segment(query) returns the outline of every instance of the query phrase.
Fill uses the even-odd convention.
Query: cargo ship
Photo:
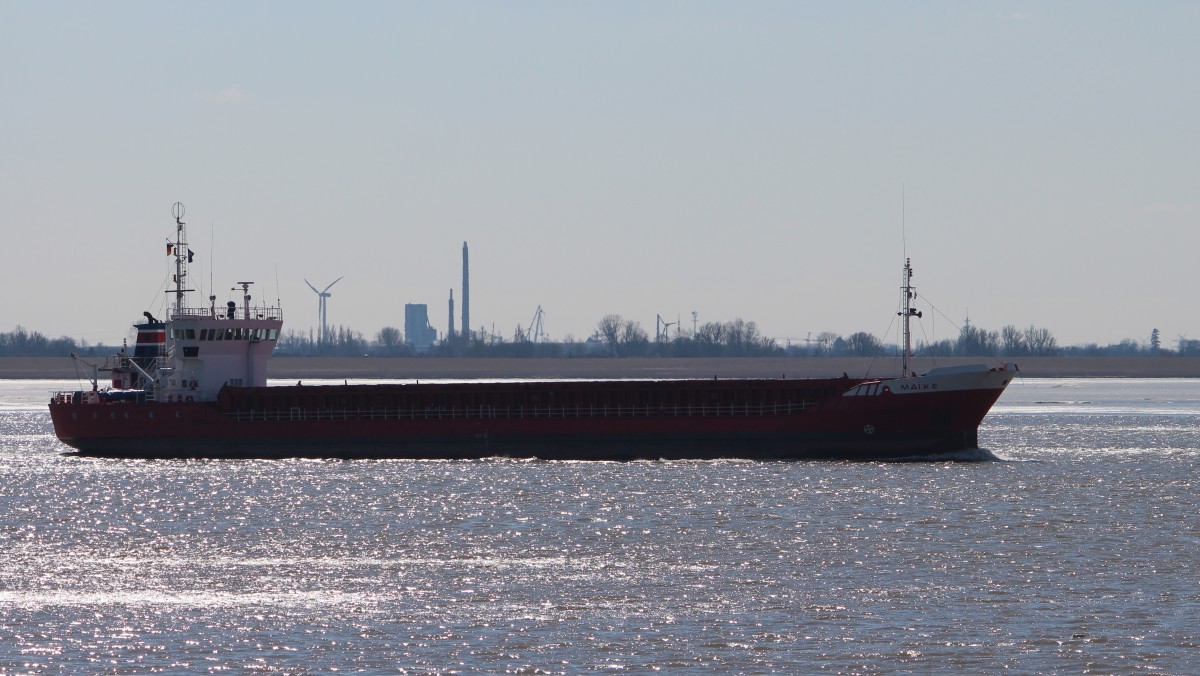
[[[242,302],[188,306],[188,250],[182,204],[176,204],[174,238],[167,241],[168,256],[174,256],[173,297],[165,319],[146,312],[137,329],[134,347],[92,367],[90,390],[56,392],[48,405],[57,437],[82,455],[128,458],[286,458],[471,459],[503,457],[561,460],[757,459],[761,460],[934,458],[978,447],[979,424],[1018,371],[1015,364],[942,367],[918,374],[910,370],[911,320],[922,315],[912,305],[916,296],[910,260],[904,260],[901,310],[903,337],[900,377],[840,377],[793,379],[548,380],[505,382],[267,385],[267,366],[283,327],[281,308],[252,304],[251,282],[237,282]],[[100,388],[102,371],[111,381]]]

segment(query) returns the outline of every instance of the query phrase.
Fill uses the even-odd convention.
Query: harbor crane
[[[543,323],[544,313],[542,308],[539,304],[536,309],[535,313],[529,327],[526,331],[526,336],[529,341],[534,343],[543,342],[547,339],[543,329]]]

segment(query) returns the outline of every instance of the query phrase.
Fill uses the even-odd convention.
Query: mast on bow
[[[902,309],[898,313],[902,318],[903,343],[902,350],[902,377],[909,377],[911,373],[909,369],[909,363],[912,355],[911,344],[911,329],[910,325],[912,317],[922,318],[922,313],[911,306],[916,296],[915,288],[912,284],[913,271],[911,265],[911,259],[906,258],[903,274],[902,289]]]

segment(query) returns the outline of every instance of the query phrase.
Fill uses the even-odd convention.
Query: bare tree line
[[[404,341],[402,330],[387,325],[371,339],[346,326],[331,327],[325,341],[318,340],[312,332],[285,331],[280,337],[276,353],[299,356],[415,356],[568,357],[637,357],[794,356],[798,357],[895,356],[900,349],[867,332],[856,332],[847,336],[825,331],[800,343],[781,346],[776,339],[763,336],[756,323],[739,318],[724,322],[708,322],[691,331],[678,331],[670,337],[652,338],[639,322],[610,313],[599,320],[592,334],[581,340],[569,335],[558,341],[535,340],[519,324],[509,338],[483,330],[473,331],[469,339],[441,340],[420,353]],[[973,325],[964,327],[956,338],[930,342],[918,341],[913,351],[920,356],[1007,357],[1036,356],[1200,356],[1200,340],[1179,336],[1173,349],[1164,346],[1158,329],[1153,329],[1147,342],[1128,339],[1109,345],[1060,346],[1050,330],[1032,325],[1022,329],[1010,324],[995,332]],[[115,346],[93,345],[67,337],[54,338],[17,326],[12,332],[0,333],[0,356],[62,356],[72,353],[97,356],[115,352]]]
[[[1007,325],[999,331],[989,331],[977,326],[965,326],[954,341],[947,339],[933,343],[920,343],[918,353],[927,353],[933,356],[1057,356],[1062,354],[1056,339],[1048,329],[1032,326],[1022,330],[1012,325]]]
[[[771,338],[762,336],[755,322],[739,318],[726,322],[711,322],[700,325],[692,336],[678,331],[674,338],[651,341],[646,331],[635,321],[625,319],[617,314],[610,314],[600,319],[592,339],[603,344],[613,357],[638,356],[674,356],[681,357],[704,356],[759,356],[780,355],[786,352]]]
[[[65,337],[51,339],[37,331],[30,331],[18,325],[11,333],[0,333],[0,356],[60,356],[75,352],[85,352],[89,349],[85,342],[81,346],[72,339]]]

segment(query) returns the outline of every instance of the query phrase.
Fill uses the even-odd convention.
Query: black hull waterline
[[[936,433],[894,433],[865,436],[823,433],[753,434],[738,433],[656,436],[652,435],[519,437],[464,438],[455,436],[434,436],[417,439],[408,438],[277,440],[193,439],[184,444],[162,444],[160,440],[94,440],[76,453],[81,456],[152,459],[273,459],[296,458],[445,460],[470,460],[494,457],[570,461],[705,460],[728,459],[769,460],[875,460],[936,457],[978,448],[977,430],[961,430]]]

